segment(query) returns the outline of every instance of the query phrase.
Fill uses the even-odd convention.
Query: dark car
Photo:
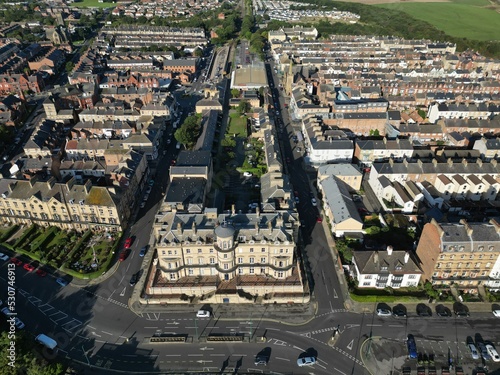
[[[141,248],[139,255],[140,257],[144,257],[147,251],[147,246],[145,246]]]
[[[418,355],[417,353],[417,349],[415,340],[413,335],[411,334],[409,334],[407,338],[407,346],[408,350],[409,358],[414,359],[416,359]]]
[[[418,316],[423,317],[428,317],[432,316],[432,312],[430,308],[426,305],[421,303],[416,306],[416,312]]]
[[[451,317],[452,315],[450,309],[443,305],[437,305],[436,308],[436,314],[441,317]]]
[[[405,306],[401,304],[397,304],[399,305],[394,306],[392,310],[393,316],[398,317],[406,317],[407,315],[407,310]]]
[[[130,280],[130,286],[134,286],[138,281],[139,279],[139,273],[134,273],[136,274],[133,274]]]
[[[119,261],[121,262],[125,260],[127,258],[128,254],[128,249],[124,249],[124,251],[123,249],[119,256]]]
[[[257,366],[260,365],[267,365],[269,358],[267,356],[259,354],[255,358],[254,364]]]

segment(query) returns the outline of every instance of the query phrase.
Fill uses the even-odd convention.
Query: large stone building
[[[157,257],[153,262],[146,283],[145,292],[149,302],[161,303],[170,301],[185,302],[241,303],[308,302],[309,296],[305,290],[301,273],[295,254],[297,234],[299,223],[297,214],[291,211],[282,211],[271,213],[238,214],[234,212],[217,216],[217,209],[205,209],[203,213],[162,212],[161,208],[156,217],[153,230]]]
[[[438,286],[447,286],[456,285],[461,289],[476,292],[477,285],[497,285],[500,277],[497,266],[500,250],[500,225],[492,219],[489,223],[469,223],[462,219],[459,223],[437,223],[434,219],[429,223],[425,225],[416,251],[420,261],[420,266],[423,272],[422,280],[429,281]]]

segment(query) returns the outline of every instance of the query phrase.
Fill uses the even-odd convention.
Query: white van
[[[55,340],[44,334],[40,334],[35,338],[36,342],[37,342],[42,345],[49,349],[53,350],[57,347],[57,343]]]
[[[178,142],[176,145],[176,149],[180,149],[181,147],[181,143]]]

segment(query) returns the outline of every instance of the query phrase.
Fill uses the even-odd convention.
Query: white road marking
[[[334,294],[334,298],[337,299],[338,297],[338,295],[335,289],[333,289]]]
[[[379,324],[366,324],[367,327],[380,327],[383,325]]]
[[[105,331],[101,331],[102,333],[110,335],[114,335],[113,334]]]
[[[178,354],[168,354],[164,356],[168,357],[179,357],[182,355]]]
[[[352,340],[351,341],[347,346],[348,349],[351,350],[352,350],[353,345],[354,341],[354,339]]]
[[[227,355],[223,354],[210,354],[210,356],[218,356],[223,357]]]
[[[290,359],[278,357],[276,357],[276,359],[290,362]]]
[[[143,327],[146,329],[156,329],[159,327]]]
[[[326,367],[318,363],[317,362],[317,366],[318,366],[326,370]]]
[[[123,290],[120,294],[120,296],[124,297],[122,296],[124,296],[126,291],[126,287],[125,286]]]
[[[335,370],[344,375],[348,375],[347,374],[334,367]]]
[[[90,325],[87,325],[87,327],[92,329],[96,329],[96,328]]]
[[[198,357],[203,356],[203,354],[188,354],[189,357]]]

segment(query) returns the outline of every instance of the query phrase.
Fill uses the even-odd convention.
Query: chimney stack
[[[500,234],[500,224],[494,219],[492,219],[488,222],[494,226],[497,234]]]
[[[235,204],[233,204],[232,203],[231,208],[232,215],[235,215],[236,211],[235,210]]]
[[[379,260],[378,251],[375,251],[374,253],[373,260],[374,258],[374,263],[377,264],[378,264]]]
[[[404,263],[407,264],[409,260],[410,256],[410,254],[407,250],[407,252],[405,252],[404,259]]]
[[[470,237],[472,235],[473,231],[472,227],[471,227],[465,219],[462,219],[458,222],[460,222],[460,224],[464,225],[465,228],[468,236]]]
[[[177,230],[178,230],[181,235],[182,233],[182,224],[183,223],[179,222],[177,224]]]
[[[393,251],[393,247],[390,245],[388,246],[387,247],[387,252],[388,256],[391,256]]]

